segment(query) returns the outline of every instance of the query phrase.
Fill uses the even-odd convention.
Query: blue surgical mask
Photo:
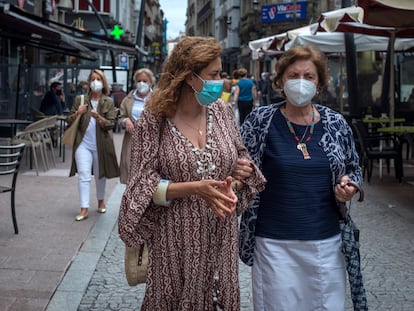
[[[203,86],[202,91],[198,92],[192,87],[194,91],[197,100],[200,105],[209,107],[214,102],[221,96],[224,80],[203,80],[200,76],[195,73],[193,74],[199,78],[199,79],[203,81]]]

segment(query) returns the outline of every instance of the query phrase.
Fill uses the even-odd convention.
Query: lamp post
[[[348,90],[348,98],[349,112],[350,116],[358,116],[358,108],[360,107],[358,94],[359,94],[358,80],[357,65],[357,55],[354,37],[353,33],[344,33],[344,37],[346,57],[347,84]],[[342,0],[342,7],[346,7],[351,6],[351,0]]]
[[[256,54],[256,56],[253,56],[252,54],[252,59],[254,63],[254,75],[257,80],[260,76],[260,61],[258,57],[257,52],[255,52]],[[259,0],[253,0],[253,3],[252,1],[254,11],[259,11],[259,7],[260,3]],[[260,22],[261,20],[261,16],[260,17]],[[259,14],[261,15],[261,13]]]
[[[293,2],[294,6],[293,21],[293,25],[295,29],[296,27],[296,16],[297,12],[296,14],[297,8],[297,1],[295,0]]]
[[[142,36],[144,19],[145,5],[145,0],[141,0],[139,19],[137,23],[136,41],[136,45],[139,47],[142,41]],[[135,55],[134,63],[133,68],[133,72],[131,76],[131,85],[135,84],[134,83],[133,76],[135,72],[138,68],[138,65],[140,60],[140,56],[141,52],[139,50]]]
[[[92,2],[89,0],[87,0],[88,5],[90,6],[98,20],[101,26],[104,31],[105,35],[109,40],[110,36],[106,28],[106,26],[102,18],[99,13],[96,9]],[[113,50],[109,49],[110,53],[112,66],[113,84],[117,82],[115,64],[115,59]]]

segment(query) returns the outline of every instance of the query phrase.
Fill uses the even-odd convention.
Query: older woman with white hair
[[[152,71],[146,68],[141,68],[136,71],[134,75],[135,88],[121,101],[119,121],[121,127],[125,129],[121,153],[120,166],[120,183],[126,184],[128,180],[130,158],[131,140],[135,121],[139,118],[147,100],[152,91],[152,87],[155,83],[155,77]]]

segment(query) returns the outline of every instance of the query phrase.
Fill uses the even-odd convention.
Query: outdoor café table
[[[16,130],[18,125],[27,125],[33,122],[29,120],[11,119],[0,119],[0,126],[7,125],[9,125],[11,128],[11,137],[14,137],[16,134]]]
[[[391,122],[390,118],[385,116],[381,116],[383,117],[364,117],[362,120],[363,123],[367,124],[368,128],[368,132],[372,133],[376,131],[374,130],[385,126]],[[394,118],[394,124],[397,124],[406,122],[406,118]]]
[[[414,132],[414,126],[406,126],[402,125],[400,126],[386,127],[382,127],[377,129],[377,132],[384,133],[399,134],[403,134],[408,133],[413,134]]]
[[[390,118],[386,117],[381,117],[377,118],[371,117],[366,117],[361,120],[365,123],[372,124],[385,124],[390,123]],[[406,119],[404,118],[394,118],[394,123],[402,123],[406,122]]]

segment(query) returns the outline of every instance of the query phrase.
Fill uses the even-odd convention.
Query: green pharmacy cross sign
[[[116,24],[112,30],[111,29],[110,35],[114,37],[116,40],[120,40],[121,36],[123,35],[125,31],[117,25]]]

